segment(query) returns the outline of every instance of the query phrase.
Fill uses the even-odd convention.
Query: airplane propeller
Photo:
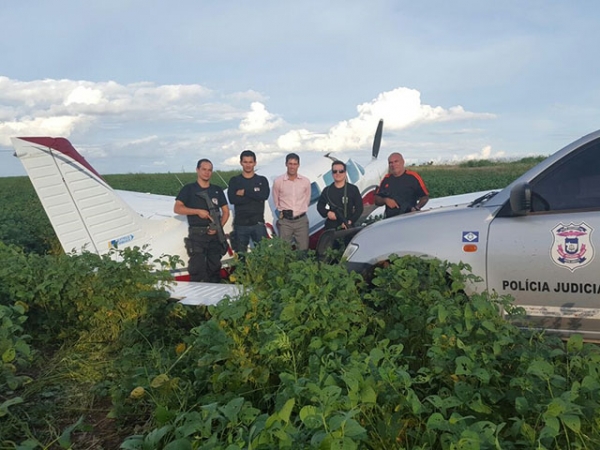
[[[383,126],[383,119],[380,119],[376,131],[373,143],[372,154],[372,158],[377,160],[379,152],[381,143]]]

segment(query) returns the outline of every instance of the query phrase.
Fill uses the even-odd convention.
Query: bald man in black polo
[[[403,156],[399,153],[392,153],[388,158],[389,172],[382,180],[378,188],[375,193],[375,204],[378,206],[386,205],[384,218],[392,217],[409,212],[420,210],[429,201],[429,194],[424,182],[417,172],[405,169],[405,162]]]

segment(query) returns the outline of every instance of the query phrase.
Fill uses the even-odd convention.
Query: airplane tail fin
[[[151,239],[151,230],[156,226],[130,208],[75,149],[68,140],[61,138],[39,137],[12,138],[15,154],[23,164],[64,250],[79,252],[83,249],[100,254],[106,253],[113,247],[137,245],[141,247]]]

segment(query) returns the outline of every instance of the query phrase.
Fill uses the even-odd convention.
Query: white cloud
[[[244,92],[238,92],[230,94],[225,95],[224,97],[229,100],[238,101],[255,101],[262,102],[266,101],[266,97],[259,92],[253,90],[249,90]]]
[[[275,129],[283,124],[283,120],[275,115],[268,112],[263,104],[259,102],[252,102],[251,106],[251,110],[241,122],[239,127],[241,131],[252,133],[259,133],[269,131]]]
[[[85,104],[87,105],[96,104],[100,103],[103,99],[103,95],[100,90],[82,86],[78,86],[70,93],[65,101],[65,106],[75,103]]]
[[[102,82],[78,81],[65,79],[57,80],[48,79],[29,81],[18,81],[0,75],[0,145],[9,145],[11,136],[49,135],[69,138],[74,132],[83,133],[94,123],[104,134],[126,130],[124,135],[139,133],[139,127],[155,127],[157,123],[165,129],[185,123],[192,124],[224,121],[242,118],[248,101],[244,101],[241,105],[232,100],[224,101],[211,90],[199,85],[157,85],[146,81],[124,85],[112,81]],[[122,146],[130,140],[121,136],[120,142]],[[251,93],[244,93],[240,98],[249,97]],[[148,134],[143,130],[142,135]]]
[[[292,130],[278,138],[278,143],[282,149],[289,150],[306,149],[332,151],[359,149],[366,146],[372,138],[379,119],[383,119],[385,130],[401,130],[426,123],[457,121],[469,119],[487,119],[494,118],[494,114],[468,112],[461,106],[454,106],[447,109],[422,104],[419,91],[412,89],[402,87],[389,91],[381,93],[373,100],[357,106],[358,116],[352,119],[340,122],[331,128],[327,134],[317,134],[304,130]]]
[[[80,146],[76,149],[85,157],[91,159],[102,159],[109,158],[111,155],[108,149],[102,146],[98,145],[93,145],[91,146]],[[119,164],[119,162],[115,160],[114,164]]]
[[[459,159],[466,160],[496,159],[501,158],[505,156],[505,152],[501,151],[494,153],[492,151],[492,147],[489,145],[485,145],[479,153],[475,153],[469,154]]]
[[[456,153],[456,149],[446,149],[443,153],[448,153],[454,150],[454,153],[449,157],[439,153],[429,160],[432,161],[436,164],[455,164],[466,161],[477,160],[488,160],[501,159],[507,157],[506,151],[498,151],[494,152],[491,145],[484,145],[480,151],[463,154]],[[417,163],[419,161],[411,161]]]
[[[86,128],[93,119],[88,117],[80,116],[56,116],[54,117],[41,117],[37,118],[25,117],[17,121],[10,121],[0,122],[0,145],[10,145],[10,137],[27,136],[70,136],[76,127]]]
[[[319,136],[323,136],[311,132],[305,129],[299,129],[297,130],[292,130],[281,136],[277,140],[277,144],[282,150],[289,151],[294,151],[300,149],[304,143],[315,139]]]
[[[138,146],[142,145],[155,144],[159,139],[160,138],[156,135],[152,135],[150,136],[144,137],[127,141],[125,141],[117,144],[115,145],[123,147],[128,146]]]
[[[239,165],[239,156],[235,155],[224,160],[223,162],[225,165],[233,167],[234,166]]]
[[[422,156],[435,150],[435,143],[426,144],[421,134],[411,143],[406,132],[399,138],[385,131],[405,130],[423,124],[481,119],[487,119],[495,116],[466,111],[462,106],[443,107],[423,104],[418,90],[402,87],[381,93],[372,100],[356,106],[356,116],[337,123],[325,132],[317,132],[308,125],[294,127],[277,114],[269,111],[260,93],[250,90],[235,93],[221,93],[196,84],[184,85],[158,85],[148,82],[121,84],[114,81],[100,82],[44,79],[25,82],[0,76],[0,145],[10,146],[10,136],[45,135],[76,138],[75,144],[89,157],[96,158],[99,165],[105,164],[105,174],[133,169],[125,166],[135,159],[140,161],[133,170],[144,167],[163,167],[167,170],[179,170],[202,157],[211,158],[215,164],[239,169],[239,153],[246,148],[256,152],[259,164],[264,166],[291,151],[299,152],[308,157],[311,153],[346,150],[350,152],[369,147],[379,118],[385,121],[383,147],[389,151],[422,144]],[[451,134],[453,128],[446,125],[443,130]],[[439,133],[440,129],[429,126],[430,132]],[[475,148],[471,145],[462,148]]]
[[[157,85],[147,82],[135,83],[124,85],[111,81],[98,83],[86,81],[62,80],[38,80],[27,82],[12,80],[6,77],[0,77],[0,102],[13,106],[12,113],[18,117],[31,114],[40,117],[46,117],[71,114],[116,116],[135,113],[137,119],[156,120],[188,117],[192,118],[206,113],[207,105],[216,105],[211,109],[218,111],[219,102],[215,100],[212,91],[200,85]]]

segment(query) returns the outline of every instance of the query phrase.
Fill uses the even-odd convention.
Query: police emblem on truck
[[[569,225],[559,224],[551,230],[553,241],[550,253],[554,263],[561,267],[567,268],[572,272],[586,265],[592,261],[594,257],[594,250],[591,241],[591,234],[593,230],[590,226],[583,222],[579,224],[575,224],[571,222]]]

